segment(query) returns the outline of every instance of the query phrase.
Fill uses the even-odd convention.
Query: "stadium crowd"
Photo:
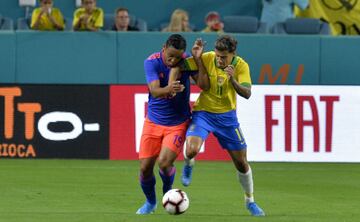
[[[169,18],[163,21],[155,27],[148,28],[147,24],[153,22],[142,19],[143,13],[134,12],[130,12],[128,8],[121,5],[110,10],[115,12],[110,14],[108,7],[107,12],[97,5],[97,0],[79,0],[73,14],[66,11],[68,17],[65,17],[62,11],[55,6],[60,3],[55,0],[37,0],[37,7],[35,8],[23,18],[18,18],[17,25],[14,23],[15,19],[6,17],[0,13],[0,30],[22,29],[30,29],[40,31],[144,31],[179,32],[199,32],[234,33],[291,34],[307,34],[360,35],[360,15],[359,17],[360,4],[343,1],[328,3],[327,1],[307,0],[259,0],[259,4],[257,5],[258,15],[228,14],[229,13],[213,10],[205,11],[201,23],[197,14],[196,26],[190,15],[194,11],[190,11],[185,10],[186,6],[177,6],[180,8],[175,8]]]
[[[139,27],[134,27],[130,26],[130,22],[129,9],[122,7],[117,8],[111,20],[113,25],[104,28],[104,11],[96,5],[96,0],[81,0],[81,7],[75,10],[72,23],[72,29],[75,31],[97,31],[101,30],[126,31],[140,31]],[[65,29],[65,22],[64,17],[59,9],[54,7],[54,0],[40,0],[40,6],[33,11],[31,18],[31,29],[43,31],[60,31]],[[308,4],[308,0],[291,0],[281,1],[263,0],[263,11],[261,21],[272,26],[277,22],[284,22],[286,19],[294,17],[294,4],[298,5],[301,9],[305,9]],[[161,26],[159,31],[166,32],[189,32],[196,31],[195,27],[191,26],[189,13],[183,9],[179,8],[174,10],[168,23]],[[215,11],[211,11],[204,17],[204,28],[200,31],[205,32],[213,32],[224,33],[224,24],[219,13]]]

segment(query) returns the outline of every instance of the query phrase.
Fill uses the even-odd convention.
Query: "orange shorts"
[[[189,123],[189,120],[179,125],[173,126],[165,126],[153,123],[147,117],[144,122],[143,130],[141,138],[139,155],[139,159],[153,157],[159,155],[162,148],[168,148],[178,154],[180,153],[183,147],[185,140],[186,131]]]

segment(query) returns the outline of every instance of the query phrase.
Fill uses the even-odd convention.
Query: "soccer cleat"
[[[182,173],[181,181],[184,186],[189,186],[191,182],[192,178],[192,174],[193,166],[185,165],[184,165]]]
[[[140,208],[137,210],[136,214],[142,215],[146,214],[150,214],[154,212],[157,207],[157,205],[156,204],[152,204],[147,201],[146,201],[144,205]]]
[[[247,209],[248,209],[252,216],[265,216],[265,214],[263,210],[254,202],[250,202],[246,204]]]

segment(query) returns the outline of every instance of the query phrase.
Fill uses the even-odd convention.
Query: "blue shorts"
[[[201,137],[204,142],[211,131],[213,133],[219,142],[223,149],[232,150],[241,150],[246,148],[247,146],[238,121],[235,110],[224,113],[212,113],[204,111],[194,111],[192,117],[192,121],[187,131],[186,136],[196,136]]]

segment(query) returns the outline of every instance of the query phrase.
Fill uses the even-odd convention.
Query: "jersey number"
[[[183,137],[178,135],[176,135],[175,134],[173,143],[178,149],[183,143]]]

